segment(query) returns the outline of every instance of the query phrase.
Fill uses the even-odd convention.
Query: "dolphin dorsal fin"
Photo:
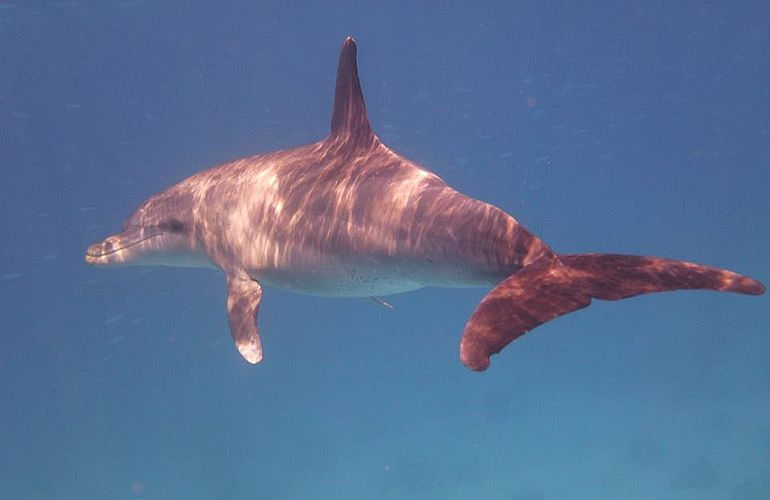
[[[330,138],[338,140],[349,141],[357,145],[369,145],[375,137],[370,127],[367,115],[366,108],[358,76],[355,39],[348,37],[344,41],[340,53],[337,73],[334,104],[332,117]]]

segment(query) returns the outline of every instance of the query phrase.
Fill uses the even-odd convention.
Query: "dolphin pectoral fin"
[[[238,350],[245,360],[252,364],[260,363],[263,355],[257,323],[257,315],[262,295],[262,288],[258,281],[246,277],[234,276],[228,276],[227,283],[228,287],[227,306],[229,324],[232,336]]]

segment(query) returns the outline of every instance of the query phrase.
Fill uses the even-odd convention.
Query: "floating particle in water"
[[[120,313],[118,314],[113,316],[109,318],[104,321],[104,325],[108,325],[113,324],[120,320],[124,315],[124,313]]]
[[[535,96],[529,96],[527,99],[526,103],[528,108],[530,109],[534,109],[537,105],[537,101]]]

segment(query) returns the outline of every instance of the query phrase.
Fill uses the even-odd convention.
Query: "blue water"
[[[770,6],[765,2],[574,2],[501,2],[478,8],[467,2],[320,2],[311,8],[281,2],[10,1],[0,6],[0,499],[652,499],[770,499],[770,309],[767,298],[700,292],[658,294],[615,303],[600,302],[541,327],[508,347],[484,374],[469,372],[458,361],[458,341],[464,324],[485,289],[427,289],[388,298],[392,311],[363,300],[313,298],[266,288],[260,319],[266,358],[257,367],[244,363],[231,343],[224,309],[224,278],[213,270],[163,268],[95,269],[82,262],[86,246],[113,232],[143,198],[203,168],[233,158],[316,140],[327,133],[338,49],[346,34],[358,39],[361,77],[373,126],[389,146],[436,171],[457,189],[504,208],[560,252],[597,251],[660,255],[727,267],[770,283],[770,98]]]

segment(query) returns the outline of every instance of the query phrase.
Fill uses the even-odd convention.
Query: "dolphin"
[[[761,295],[765,286],[752,278],[729,271],[672,259],[611,254],[559,255],[503,210],[458,192],[432,172],[394,152],[381,142],[370,126],[358,76],[355,40],[346,37],[340,52],[330,133],[321,141],[284,150],[238,159],[200,172],[145,200],[125,222],[121,231],[88,248],[84,260],[93,266],[158,265],[218,268],[227,280],[227,309],[230,329],[237,349],[249,364],[261,362],[263,355],[257,319],[264,284],[308,295],[375,298],[430,286],[457,287],[493,286],[477,307],[465,327],[459,348],[463,365],[478,372],[488,368],[492,356],[522,334],[561,315],[589,306],[592,299],[615,300],[652,292],[682,289],[704,289]]]

